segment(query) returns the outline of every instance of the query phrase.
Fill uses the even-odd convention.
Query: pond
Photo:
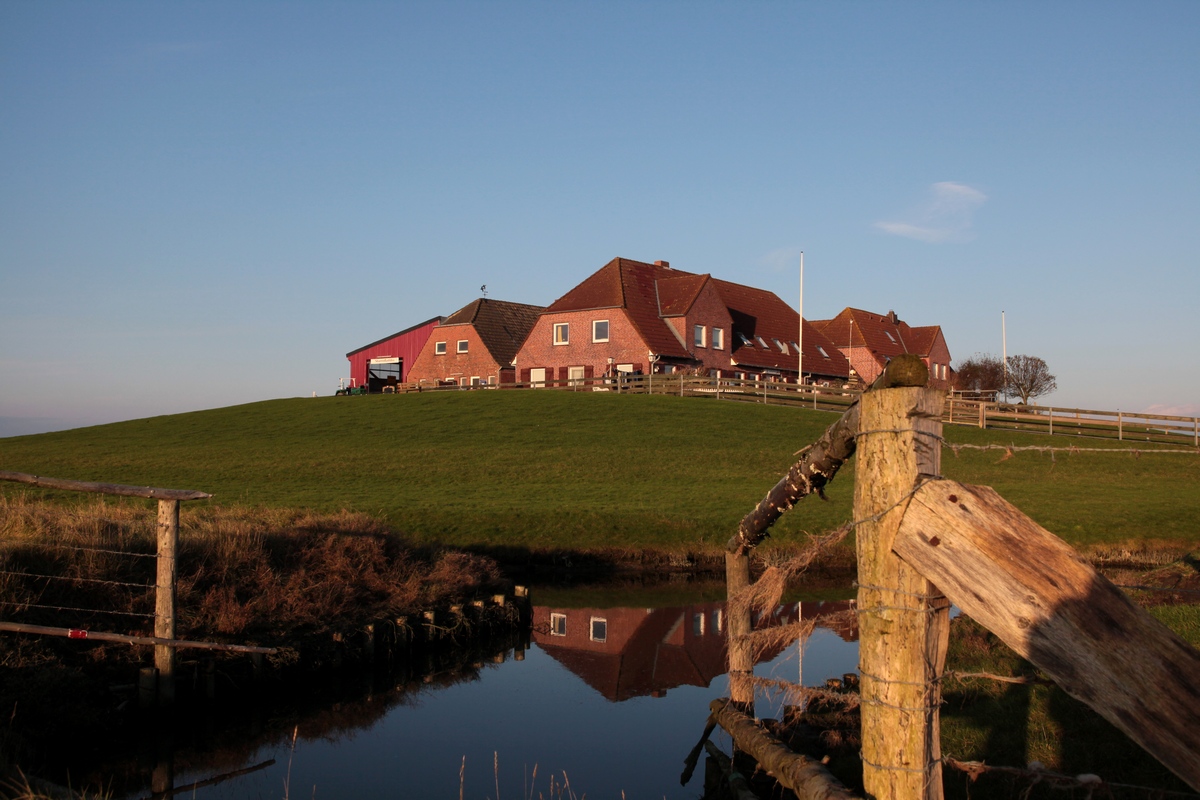
[[[696,798],[703,794],[703,767],[684,786],[679,783],[684,760],[704,729],[710,699],[728,696],[724,606],[719,585],[687,583],[686,588],[606,591],[532,588],[533,630],[529,638],[453,669],[399,676],[383,685],[369,677],[329,698],[301,696],[227,726],[210,718],[176,732],[169,765],[164,762],[162,741],[126,758],[124,766],[82,768],[90,780],[101,779],[123,797],[149,797],[156,759],[160,783],[169,770],[177,796],[204,798],[350,798],[389,796],[491,798],[581,797],[604,798]],[[826,615],[849,608],[852,602],[801,598],[782,604],[773,615],[783,620],[818,618],[818,626],[801,651],[793,644],[756,667],[757,674],[816,685],[857,669],[857,630],[852,622],[832,623]],[[758,716],[779,716],[779,700],[759,699]],[[719,730],[713,740],[729,753],[731,744]]]

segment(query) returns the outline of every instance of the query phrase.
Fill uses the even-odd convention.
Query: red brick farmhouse
[[[950,367],[951,356],[940,326],[912,327],[898,318],[893,310],[884,315],[848,307],[832,319],[811,323],[831,339],[849,360],[861,380],[870,383],[880,374],[889,359],[900,354],[914,354],[920,356],[929,368],[930,374],[929,386],[948,390],[952,384],[953,372]]]
[[[529,382],[597,377],[622,373],[701,371],[722,376],[795,381],[798,373],[800,316],[774,293],[702,275],[672,269],[667,262],[645,263],[617,257],[542,311],[515,359],[518,381]],[[837,346],[812,324],[804,322],[803,367],[806,379],[843,381],[849,378],[849,363]]]
[[[515,380],[511,362],[543,309],[538,306],[481,298],[445,318],[433,329],[407,375],[406,382],[429,385],[452,383],[465,386],[511,383]]]

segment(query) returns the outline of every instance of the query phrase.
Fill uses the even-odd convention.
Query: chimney
[[[665,268],[670,269],[670,265],[668,261],[662,260],[656,260],[653,265]]]
[[[894,310],[889,310],[887,317],[888,321],[893,324],[898,324],[899,320]]]

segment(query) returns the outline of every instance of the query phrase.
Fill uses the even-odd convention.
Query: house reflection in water
[[[541,649],[610,701],[617,702],[640,696],[662,697],[671,688],[684,685],[707,687],[713,679],[725,673],[727,663],[725,602],[653,609],[637,608],[559,608],[536,605],[533,610],[533,640]],[[833,616],[854,608],[854,600],[845,601],[788,603],[777,607],[773,613],[755,620],[757,628],[817,618],[817,627],[826,627],[847,642],[858,641],[857,619],[854,615]],[[764,654],[762,661],[777,656],[780,650]]]

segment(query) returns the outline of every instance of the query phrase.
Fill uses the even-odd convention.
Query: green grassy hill
[[[365,511],[424,542],[528,548],[713,550],[720,547],[739,522],[794,460],[794,453],[817,438],[835,416],[826,412],[689,398],[560,392],[477,391],[282,400],[0,440],[0,468],[56,477],[203,490],[215,494],[212,503]],[[1200,455],[1154,453],[1144,447],[1139,458],[1129,453],[1021,453],[1005,460],[1000,452],[944,452],[943,472],[949,478],[990,485],[1055,533],[1079,546],[1145,539],[1200,540]],[[853,462],[830,487],[830,502],[808,500],[777,524],[775,542],[794,541],[800,531],[822,532],[850,518]],[[947,426],[948,442],[1126,447],[1118,442],[1091,442]],[[0,491],[91,501],[87,495],[38,491],[0,481]]]

